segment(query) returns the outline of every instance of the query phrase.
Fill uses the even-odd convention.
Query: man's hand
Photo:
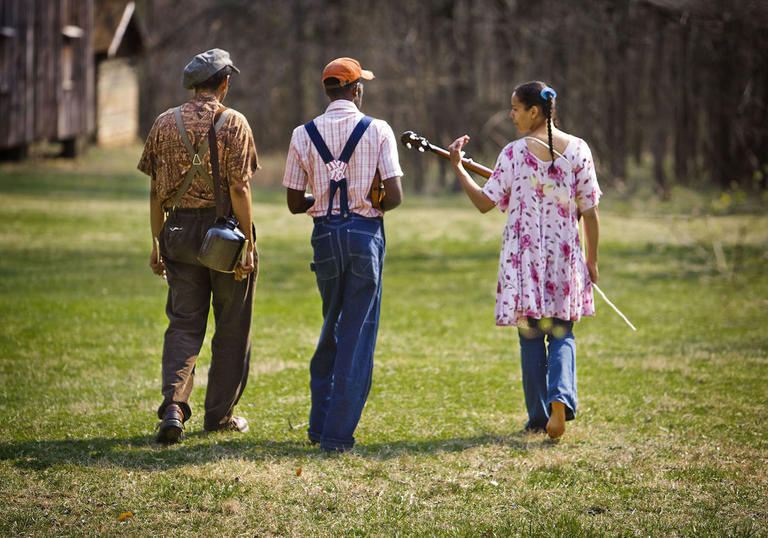
[[[258,277],[258,251],[249,244],[246,251],[245,263],[238,261],[235,268],[234,276],[237,281],[241,281],[246,278],[249,274],[254,273],[254,278]]]
[[[160,256],[158,246],[156,241],[153,246],[150,258],[149,264],[153,272],[157,275],[165,279],[166,277],[166,271],[165,266]]]
[[[292,214],[306,213],[308,209],[314,205],[315,201],[314,197],[302,190],[298,190],[287,188],[286,191],[286,199],[289,210]]]

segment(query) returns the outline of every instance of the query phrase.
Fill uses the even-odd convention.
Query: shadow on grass
[[[129,469],[162,470],[229,459],[242,459],[255,462],[302,458],[330,459],[349,456],[376,461],[383,461],[404,456],[458,453],[478,447],[497,446],[509,451],[522,452],[531,449],[545,449],[556,445],[544,436],[520,432],[508,435],[486,434],[473,437],[438,440],[396,441],[389,443],[357,444],[354,450],[345,454],[326,453],[307,441],[274,441],[267,439],[254,439],[247,436],[236,438],[228,437],[235,434],[210,434],[196,432],[191,434],[181,443],[169,446],[157,445],[151,436],[135,436],[127,438],[101,438],[7,442],[0,443],[0,460],[12,462],[14,466],[24,469],[41,470],[60,465],[75,465],[91,467],[119,467]]]
[[[107,172],[103,173],[87,172],[79,172],[75,170],[59,170],[43,168],[39,170],[28,170],[11,173],[0,171],[0,194],[12,195],[37,196],[43,198],[50,198],[72,200],[146,200],[149,193],[149,180],[138,173],[119,173]]]

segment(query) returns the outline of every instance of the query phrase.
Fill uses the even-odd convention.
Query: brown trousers
[[[189,400],[193,387],[196,361],[204,340],[209,310],[212,302],[215,322],[215,329],[211,344],[212,354],[205,401],[204,430],[215,430],[229,420],[247,382],[250,357],[250,334],[254,286],[253,274],[238,283],[232,274],[209,270],[195,259],[206,232],[215,219],[215,208],[201,209],[178,209],[169,213],[159,239],[169,287],[166,308],[169,325],[165,335],[162,362],[162,392],[164,399],[157,412],[161,419],[166,406],[174,402],[181,407],[186,422],[191,415]]]

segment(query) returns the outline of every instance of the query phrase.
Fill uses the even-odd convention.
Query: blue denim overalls
[[[326,216],[314,218],[314,228],[311,241],[314,253],[312,266],[321,296],[324,321],[320,337],[310,365],[312,405],[309,418],[308,437],[326,451],[344,451],[353,447],[355,440],[353,434],[358,423],[371,386],[373,359],[379,320],[383,261],[385,253],[385,239],[382,218],[368,218],[349,212],[346,167],[356,146],[372,119],[366,115],[355,127],[338,159],[333,158],[313,122],[306,123],[305,128],[329,171],[330,179],[329,203]],[[340,214],[332,214],[333,201],[337,191],[339,195]]]

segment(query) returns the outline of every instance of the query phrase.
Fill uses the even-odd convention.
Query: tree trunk
[[[656,191],[663,196],[667,196],[667,188],[664,170],[664,161],[666,153],[666,127],[665,123],[667,95],[665,89],[664,79],[665,41],[666,21],[660,13],[655,13],[655,36],[653,48],[653,72],[656,76],[651,82],[651,94],[653,115],[652,116],[652,127],[651,150],[653,158],[653,173]]]
[[[691,59],[689,55],[690,23],[683,18],[677,30],[678,43],[677,66],[675,70],[677,102],[675,108],[674,149],[674,162],[675,178],[678,183],[688,184],[689,169],[688,164],[689,155],[694,148],[691,143],[693,139],[690,122],[691,115],[690,106],[690,96]]]
[[[303,0],[294,0],[292,13],[293,41],[292,61],[296,74],[297,84],[292,85],[294,91],[293,124],[298,125],[306,121],[305,114],[305,100],[306,96],[305,91],[304,73],[305,69],[304,63],[305,53],[305,30],[304,26],[305,20],[304,13],[305,9]]]

